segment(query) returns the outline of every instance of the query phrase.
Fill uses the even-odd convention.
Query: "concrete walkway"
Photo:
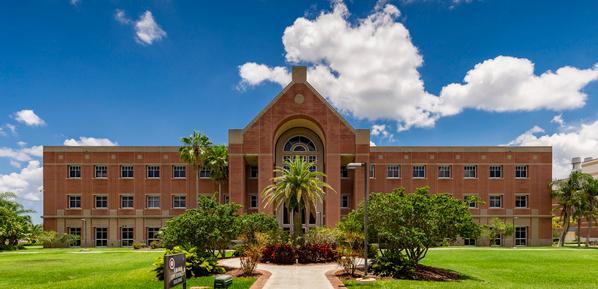
[[[326,264],[292,265],[258,264],[257,269],[271,272],[271,275],[262,289],[300,289],[304,288],[317,289],[334,289],[333,287],[325,275],[326,272],[339,268],[337,264],[331,263]],[[225,259],[220,261],[220,264],[230,267],[239,268],[240,266],[240,262],[239,258],[232,258],[230,259]]]

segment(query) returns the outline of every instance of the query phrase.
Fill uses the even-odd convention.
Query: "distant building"
[[[582,159],[581,157],[574,157],[572,160],[572,170],[575,171],[580,171],[584,173],[590,174],[596,178],[598,178],[598,158],[586,157]],[[596,148],[597,150],[598,152],[598,148]]]
[[[595,178],[598,178],[598,158],[586,157],[582,159],[581,157],[573,157],[572,160],[572,171],[580,171],[591,175]],[[582,240],[585,240],[589,228],[589,224],[586,219],[583,219],[580,227],[580,231]],[[576,239],[577,229],[577,223],[574,223],[570,228],[566,239],[569,241]],[[598,220],[594,218],[593,222],[593,226],[590,238],[594,240],[598,241]]]
[[[373,192],[389,192],[401,186],[412,192],[418,187],[429,186],[432,193],[448,193],[461,201],[467,196],[478,196],[482,201],[469,203],[470,211],[477,222],[485,224],[497,217],[515,225],[515,234],[509,237],[497,236],[493,241],[501,245],[541,246],[551,244],[551,196],[547,185],[552,179],[552,147],[462,146],[456,147],[370,146],[370,129],[355,129],[308,83],[306,67],[293,67],[291,82],[243,129],[229,129],[229,182],[224,188],[225,199],[242,205],[244,213],[264,212],[275,215],[283,229],[290,228],[289,214],[285,208],[264,207],[261,191],[271,183],[274,167],[283,165],[283,160],[299,156],[316,163],[315,169],[327,174],[326,180],[336,192],[329,191],[315,211],[305,211],[304,229],[320,226],[334,226],[364,199],[364,170],[348,170],[346,164],[353,162],[367,163],[369,190]],[[44,151],[44,229],[81,235],[84,246],[129,246],[134,242],[150,242],[156,239],[156,234],[168,219],[194,207],[198,197],[195,192],[195,171],[179,158],[177,147],[46,147]],[[209,171],[201,171],[199,181],[199,194],[211,194],[218,187],[209,179]],[[484,245],[476,240],[460,240],[465,245]]]

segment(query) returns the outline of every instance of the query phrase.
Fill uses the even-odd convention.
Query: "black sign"
[[[185,264],[186,262],[184,253],[178,253],[180,254],[166,255],[164,257],[164,288],[167,289],[174,287],[180,284],[183,284],[183,288],[186,289],[186,268]]]

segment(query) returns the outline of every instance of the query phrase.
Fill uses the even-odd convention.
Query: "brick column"
[[[326,172],[327,177],[325,181],[337,192],[327,190],[325,198],[325,222],[324,224],[329,227],[334,227],[340,220],[340,198],[341,190],[340,167],[341,165],[340,156],[335,154],[325,155],[326,161]]]
[[[270,205],[266,207],[263,205],[265,205],[262,193],[265,188],[266,187],[271,184],[271,180],[274,175],[273,173],[274,167],[273,160],[273,156],[270,154],[260,154],[258,157],[258,191],[257,191],[259,203],[259,212],[273,214],[274,210],[273,206]]]
[[[238,203],[244,207],[240,211],[244,213],[246,204],[245,199],[246,194],[245,189],[245,161],[243,155],[239,154],[233,154],[229,156],[229,197],[231,202]]]

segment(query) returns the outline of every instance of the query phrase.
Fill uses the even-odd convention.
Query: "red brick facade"
[[[287,226],[282,208],[263,207],[259,193],[271,182],[273,170],[287,156],[302,155],[317,161],[317,169],[327,174],[326,180],[337,192],[328,192],[323,203],[315,212],[306,212],[306,227],[323,225],[333,226],[346,214],[364,199],[364,182],[362,169],[347,172],[342,167],[351,162],[364,162],[372,165],[369,186],[370,192],[388,192],[397,187],[405,187],[409,192],[420,186],[429,186],[433,193],[446,192],[460,199],[468,195],[477,195],[483,201],[470,210],[480,223],[486,223],[495,217],[514,223],[519,230],[517,243],[528,245],[545,245],[551,243],[551,200],[547,184],[551,181],[552,152],[550,147],[382,147],[370,146],[369,130],[355,129],[343,119],[307,81],[305,67],[293,68],[293,81],[244,129],[229,130],[229,184],[223,189],[230,201],[242,204],[244,213],[259,211],[276,214],[283,227]],[[184,211],[174,205],[192,207],[196,202],[194,171],[178,158],[177,147],[44,147],[44,228],[64,232],[81,230],[83,245],[104,245],[113,246],[128,245],[130,241],[147,242],[151,231],[162,226],[167,219]],[[211,194],[218,188],[211,180],[202,178],[199,182],[200,194]],[[185,177],[175,178],[175,167],[185,166]],[[122,169],[133,166],[133,178],[123,177]],[[512,246],[515,238],[505,237],[501,245]],[[490,177],[491,165],[495,173],[501,172],[497,177]],[[296,150],[288,150],[293,144],[304,147]],[[159,166],[159,178],[151,178]],[[520,173],[516,178],[516,166]]]

